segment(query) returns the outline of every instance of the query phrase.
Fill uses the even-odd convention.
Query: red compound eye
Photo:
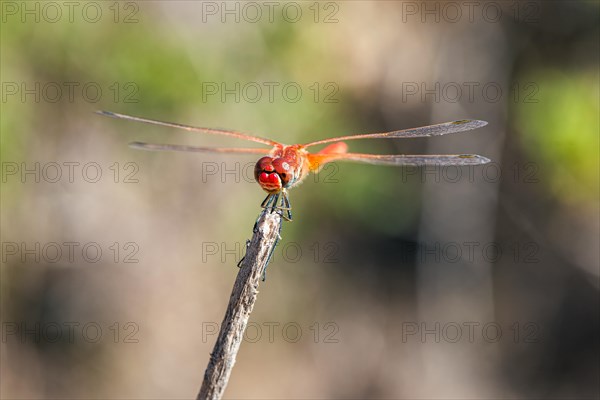
[[[282,183],[280,177],[276,172],[276,170],[273,164],[273,158],[269,157],[263,157],[256,163],[254,174],[255,174],[255,178],[259,184],[265,191],[270,192],[276,192],[280,191],[282,187]]]
[[[258,161],[255,166],[254,173],[255,179],[260,182],[259,177],[259,175],[263,172],[273,172],[274,168],[272,164],[273,158],[266,156],[258,160]]]
[[[275,171],[280,177],[284,187],[289,183],[293,176],[293,170],[289,164],[289,163],[280,158],[272,160],[272,165]]]
[[[260,183],[268,185],[277,185],[279,182],[279,180],[276,173],[271,173],[261,172],[259,176],[259,183]]]

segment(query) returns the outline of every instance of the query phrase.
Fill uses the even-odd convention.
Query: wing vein
[[[98,114],[114,118],[140,122],[148,124],[157,125],[176,128],[194,132],[199,132],[203,133],[227,136],[274,146],[280,144],[277,142],[272,140],[235,131],[220,129],[196,127],[177,123],[166,122],[138,117],[106,111],[97,111]]]
[[[449,155],[383,155],[353,153],[337,154],[313,155],[313,163],[321,166],[328,162],[343,161],[350,161],[378,165],[403,166],[437,166],[441,167],[448,166],[455,166],[478,165],[485,164],[491,162],[488,158],[478,155],[471,154]]]
[[[232,148],[210,147],[204,147],[170,144],[159,144],[140,142],[130,142],[129,146],[136,149],[155,151],[174,151],[189,152],[212,153],[259,154],[268,154],[272,150],[264,148]]]
[[[456,121],[403,130],[380,133],[363,134],[343,136],[339,137],[320,140],[308,143],[303,145],[305,147],[347,140],[365,139],[394,138],[409,138],[426,137],[439,136],[454,133],[463,132],[485,126],[488,122],[477,120],[460,120]]]

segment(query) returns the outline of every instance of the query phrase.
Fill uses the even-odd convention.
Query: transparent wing
[[[347,140],[366,139],[389,138],[408,138],[427,137],[438,136],[471,130],[487,125],[487,121],[475,120],[459,120],[440,124],[383,133],[379,133],[352,135],[326,139],[308,143],[303,146],[307,147],[322,144]]]
[[[478,155],[462,154],[464,155],[382,155],[366,154],[349,153],[345,154],[309,154],[310,169],[316,171],[325,164],[334,161],[348,161],[379,165],[402,166],[456,166],[479,165],[491,162],[488,158]]]
[[[132,142],[128,144],[131,148],[153,151],[174,151],[189,152],[212,153],[258,154],[268,154],[271,149],[259,148],[232,148],[210,147],[202,147],[182,145],[166,144],[156,144],[140,142]]]
[[[196,127],[182,124],[166,122],[121,114],[105,111],[97,111],[96,113],[105,116],[150,124],[170,127],[187,130],[188,131],[219,135],[233,137],[240,139],[261,143],[273,146],[280,144],[272,140],[250,135],[235,131],[219,129]]]

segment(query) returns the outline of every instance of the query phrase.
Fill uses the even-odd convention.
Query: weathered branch
[[[257,296],[259,283],[278,240],[282,222],[281,217],[278,213],[263,212],[257,223],[252,239],[246,251],[245,257],[236,279],[221,328],[206,370],[201,388],[197,400],[214,400],[221,399],[226,387],[251,313]]]

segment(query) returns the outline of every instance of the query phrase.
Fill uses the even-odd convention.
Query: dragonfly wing
[[[182,145],[166,144],[158,144],[139,142],[133,142],[128,144],[131,148],[153,151],[170,151],[193,152],[208,153],[253,154],[268,154],[272,150],[261,148],[232,148],[210,147],[202,147]]]
[[[308,143],[303,146],[306,147],[345,140],[367,139],[388,138],[408,138],[427,137],[438,136],[471,130],[487,125],[487,121],[475,120],[459,120],[440,124],[421,127],[404,130],[394,131],[383,133],[379,133],[352,135],[326,139]]]
[[[326,163],[334,161],[348,161],[364,163],[376,165],[403,166],[456,166],[479,165],[491,162],[488,158],[478,155],[462,154],[464,155],[380,155],[366,154],[348,153],[346,154],[328,154],[322,155],[318,154],[314,154],[309,155],[311,170],[316,171]]]
[[[277,145],[279,143],[269,139],[250,135],[235,131],[219,129],[196,127],[182,124],[166,122],[121,114],[105,111],[97,111],[98,114],[114,118],[127,120],[162,126],[172,127],[189,131],[233,137],[240,139],[261,143],[273,146]]]

